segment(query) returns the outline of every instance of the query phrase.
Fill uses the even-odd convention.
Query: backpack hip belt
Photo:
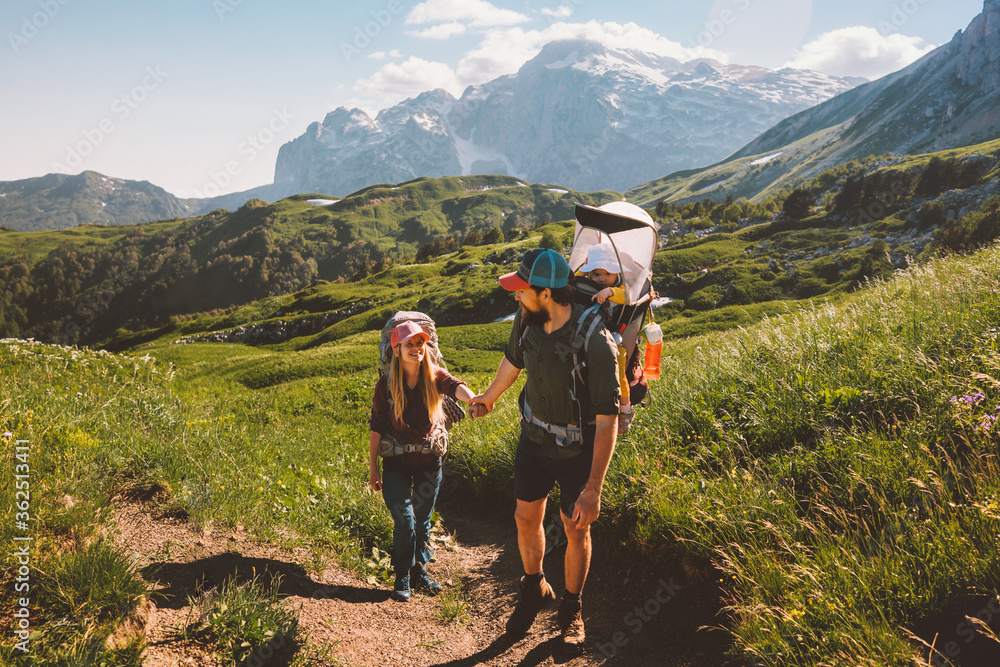
[[[438,456],[444,456],[448,448],[448,438],[447,433],[442,426],[438,425],[432,431],[421,443],[401,443],[390,433],[383,433],[379,443],[379,455],[384,458],[398,456],[407,453],[417,453],[430,454]]]
[[[522,417],[525,422],[541,428],[555,437],[556,444],[561,447],[571,447],[583,443],[583,428],[574,424],[570,424],[563,426],[550,424],[541,420],[533,414],[526,401],[522,409]]]

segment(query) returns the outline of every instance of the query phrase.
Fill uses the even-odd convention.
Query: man
[[[511,637],[527,632],[539,611],[555,601],[555,595],[542,570],[545,542],[543,526],[547,496],[557,482],[560,488],[561,516],[568,542],[565,557],[565,592],[559,604],[558,617],[564,649],[575,653],[583,648],[585,637],[580,598],[588,572],[591,554],[590,525],[598,518],[603,484],[615,444],[620,395],[615,344],[597,314],[585,315],[585,307],[574,303],[568,262],[557,252],[539,248],[526,253],[517,272],[501,276],[499,282],[521,304],[497,375],[484,393],[471,400],[474,417],[491,412],[497,399],[526,371],[528,376],[519,401],[522,415],[521,430],[514,466],[518,545],[525,573],[521,580],[519,600],[506,626]]]

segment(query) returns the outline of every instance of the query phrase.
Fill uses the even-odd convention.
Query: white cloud
[[[435,25],[420,31],[407,31],[407,34],[421,39],[442,40],[464,33],[467,29],[465,24],[457,22],[452,22]]]
[[[558,18],[566,18],[572,15],[573,9],[568,5],[562,5],[555,9],[544,8],[540,10],[543,15]]]
[[[406,23],[411,24],[444,23],[463,21],[474,27],[507,26],[514,25],[528,21],[528,17],[518,12],[499,8],[484,0],[427,0],[414,7],[406,17]]]
[[[804,45],[784,67],[814,70],[836,76],[859,76],[876,79],[905,67],[935,48],[933,45],[921,46],[924,39],[896,34],[882,35],[875,28],[864,26],[853,26],[824,33],[813,41]]]
[[[368,59],[381,61],[391,57],[392,59],[401,58],[403,53],[398,49],[394,49],[388,52],[382,51],[376,51],[366,56]]]
[[[462,88],[457,79],[454,70],[445,63],[427,61],[416,57],[412,57],[401,63],[387,63],[369,78],[358,80],[352,88],[356,96],[346,104],[360,107],[372,115],[381,110],[399,102],[406,98],[413,97],[423,92],[439,88],[447,90],[453,94],[460,93]]]
[[[600,42],[614,48],[632,48],[686,61],[698,58],[712,58],[727,63],[727,55],[718,51],[703,47],[687,48],[635,23],[621,24],[590,21],[586,23],[557,22],[541,30],[526,30],[519,27],[495,28],[484,31],[481,43],[463,56],[455,68],[445,63],[427,61],[413,56],[401,63],[387,63],[369,78],[357,80],[353,86],[354,98],[345,102],[349,106],[357,106],[371,114],[428,90],[442,88],[459,98],[467,86],[481,84],[517,71],[523,64],[538,54],[543,46],[552,41],[566,39],[586,39]]]
[[[687,48],[635,23],[622,24],[592,20],[586,23],[557,22],[542,30],[524,30],[520,28],[495,29],[486,32],[480,45],[465,55],[457,67],[458,79],[465,85],[480,84],[506,74],[514,73],[527,61],[536,56],[543,46],[551,41],[569,39],[583,39],[597,41],[611,47],[636,49],[685,61],[697,58],[712,58],[727,63],[727,54],[704,47]]]

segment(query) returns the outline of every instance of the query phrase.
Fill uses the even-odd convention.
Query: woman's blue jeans
[[[385,466],[387,459],[383,459],[382,486],[383,499],[394,521],[393,544],[391,559],[393,569],[397,572],[409,571],[417,564],[425,564],[431,560],[433,553],[430,540],[431,518],[442,480],[442,469],[439,462],[428,467],[412,469],[390,464]]]

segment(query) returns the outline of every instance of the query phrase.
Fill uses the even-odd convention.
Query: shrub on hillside
[[[459,248],[459,243],[457,239],[451,236],[445,236],[426,243],[418,249],[415,260],[419,263],[424,262],[432,258],[457,251]]]
[[[795,189],[785,200],[782,209],[786,216],[794,220],[800,220],[808,216],[812,207],[815,203],[815,198],[808,190],[800,189]]]
[[[977,248],[986,244],[1000,236],[1000,197],[994,196],[987,200],[979,211],[946,222],[935,232],[934,243],[939,249],[950,251],[958,251]]]

